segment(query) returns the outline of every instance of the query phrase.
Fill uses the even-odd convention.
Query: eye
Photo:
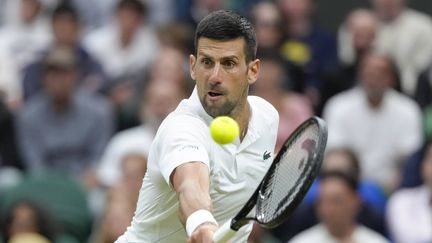
[[[230,68],[234,68],[236,64],[237,63],[232,60],[227,60],[222,63],[225,67]]]
[[[206,67],[210,67],[214,64],[213,63],[209,58],[203,58],[202,60],[201,58],[201,63]]]

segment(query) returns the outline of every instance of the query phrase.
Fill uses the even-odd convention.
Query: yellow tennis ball
[[[219,116],[214,119],[210,125],[210,132],[213,139],[219,144],[227,144],[233,142],[239,135],[239,126],[237,122],[233,119],[231,117],[225,116]]]

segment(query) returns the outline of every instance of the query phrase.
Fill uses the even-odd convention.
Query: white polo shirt
[[[210,195],[212,200],[214,216],[220,225],[235,216],[254,191],[270,165],[273,158],[267,158],[263,154],[273,153],[275,145],[279,118],[277,111],[271,104],[261,98],[254,96],[249,96],[248,101],[252,109],[252,114],[246,136],[240,144],[239,138],[231,144],[219,145],[212,140],[208,127],[213,118],[206,113],[200,102],[195,88],[190,98],[182,101],[174,112],[169,115],[160,126],[150,150],[148,161],[148,169],[141,188],[136,211],[131,225],[116,243],[149,242],[164,242],[168,243],[187,242],[187,236],[185,230],[178,217],[179,213],[179,204],[175,192],[169,182],[170,175],[177,166],[192,161],[200,161],[209,167],[210,175]],[[232,242],[246,242],[253,225],[249,224],[238,232]]]

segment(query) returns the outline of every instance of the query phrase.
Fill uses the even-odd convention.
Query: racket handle
[[[225,243],[235,235],[236,231],[232,230],[230,226],[231,226],[231,220],[229,220],[220,227],[218,229],[215,233],[213,237],[213,239],[214,243]]]

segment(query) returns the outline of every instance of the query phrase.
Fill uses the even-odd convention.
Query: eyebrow
[[[240,60],[238,59],[240,58],[235,55],[228,55],[230,56],[226,56],[219,58],[222,60],[228,60],[233,59]],[[200,55],[204,57],[205,58],[215,59],[213,58],[215,57],[212,57],[209,55],[200,51],[199,53],[198,51],[198,55]]]

